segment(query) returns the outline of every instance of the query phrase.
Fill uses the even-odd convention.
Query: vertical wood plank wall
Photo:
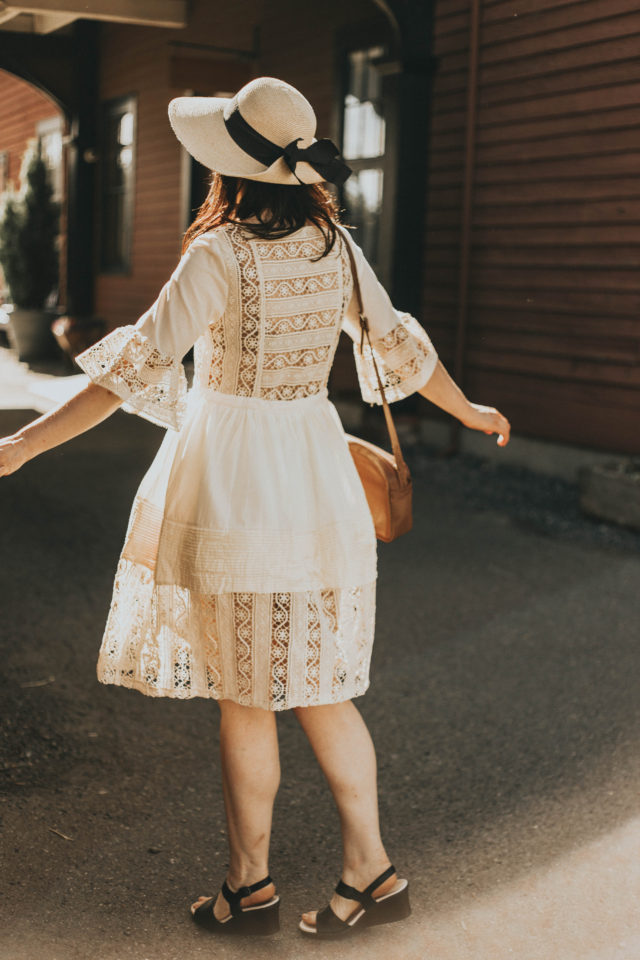
[[[633,0],[481,0],[471,261],[464,386],[471,399],[503,408],[517,432],[622,452],[640,453],[640,57],[640,8]],[[429,179],[428,236],[424,264],[425,321],[446,363],[452,361],[454,351],[467,85],[470,0],[437,0],[435,53],[439,60],[434,92]]]

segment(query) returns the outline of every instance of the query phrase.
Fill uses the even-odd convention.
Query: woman
[[[326,385],[341,328],[351,336],[364,400],[381,403],[370,348],[358,346],[360,332],[347,245],[353,250],[373,346],[389,402],[418,392],[474,429],[497,434],[500,446],[509,442],[509,423],[497,410],[469,402],[445,371],[427,334],[415,319],[394,309],[357,245],[337,226],[337,213],[323,181],[342,183],[350,172],[329,140],[314,140],[316,122],[310,103],[294,88],[273,78],[257,78],[231,99],[179,97],[168,106],[174,132],[190,153],[214,172],[210,194],[185,237],[182,259],[152,307],[134,324],[117,328],[76,358],[91,382],[72,399],[0,442],[0,474],[9,475],[30,459],[103,421],[120,406],[169,428],[135,496],[96,670],[101,682],[126,686],[151,696],[208,697],[219,700],[221,759],[230,851],[228,875],[217,898],[201,897],[190,907],[194,920],[216,931],[264,933],[277,929],[279,898],[267,868],[272,811],[279,780],[275,711],[294,709],[326,776],[340,814],[344,855],[342,879],[325,910],[303,914],[299,929],[314,937],[342,937],[368,925],[401,919],[409,914],[408,881],[397,876],[381,840],[378,818],[375,756],[371,738],[352,700],[367,690],[375,614],[376,538],[366,499]],[[187,392],[182,358],[194,344],[194,387]]]

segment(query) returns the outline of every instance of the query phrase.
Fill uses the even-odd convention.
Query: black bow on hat
[[[333,142],[326,138],[313,142],[309,147],[303,148],[298,147],[298,143],[302,138],[298,138],[283,148],[273,143],[248,124],[236,107],[224,121],[227,131],[236,144],[246,153],[260,163],[268,167],[281,157],[302,185],[306,184],[296,175],[296,166],[298,162],[307,162],[325,180],[341,186],[351,174],[352,170],[339,156],[339,150]]]
[[[303,138],[297,138],[285,147],[283,151],[283,157],[291,172],[296,176],[296,164],[300,161],[308,163],[321,175],[323,179],[338,185],[342,185],[350,175],[352,171],[340,157],[338,148],[330,139],[324,138],[313,142],[309,147],[301,148],[296,145]]]

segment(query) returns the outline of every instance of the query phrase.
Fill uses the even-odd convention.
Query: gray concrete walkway
[[[583,519],[571,505],[571,488],[464,457],[446,461],[414,449],[416,524],[413,533],[380,549],[377,633],[370,690],[358,702],[378,746],[382,822],[388,849],[401,874],[410,879],[414,913],[404,924],[372,930],[353,942],[329,946],[306,942],[295,931],[300,911],[324,904],[340,870],[338,823],[322,778],[293,716],[279,716],[283,777],[275,814],[271,867],[282,898],[282,931],[268,943],[214,942],[191,925],[188,901],[219,886],[225,870],[225,830],[217,754],[217,710],[212,702],[156,700],[96,683],[95,663],[132,496],[162,437],[162,430],[119,410],[108,421],[0,481],[3,700],[3,920],[0,935],[0,960],[187,960],[191,958],[353,958],[357,960],[640,960],[640,684],[637,647],[640,606],[640,538]],[[36,414],[27,409],[0,409],[0,435],[7,435]]]

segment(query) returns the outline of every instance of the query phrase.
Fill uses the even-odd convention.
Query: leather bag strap
[[[381,396],[385,419],[393,453],[402,482],[408,482],[410,478],[410,473],[403,456],[399,440],[387,399],[371,342],[369,330],[369,323],[364,311],[362,296],[354,255],[349,242],[346,238],[346,234],[342,227],[337,227],[341,234],[348,253],[356,296],[361,331],[360,348],[361,356],[363,352],[365,335],[367,339]]]

